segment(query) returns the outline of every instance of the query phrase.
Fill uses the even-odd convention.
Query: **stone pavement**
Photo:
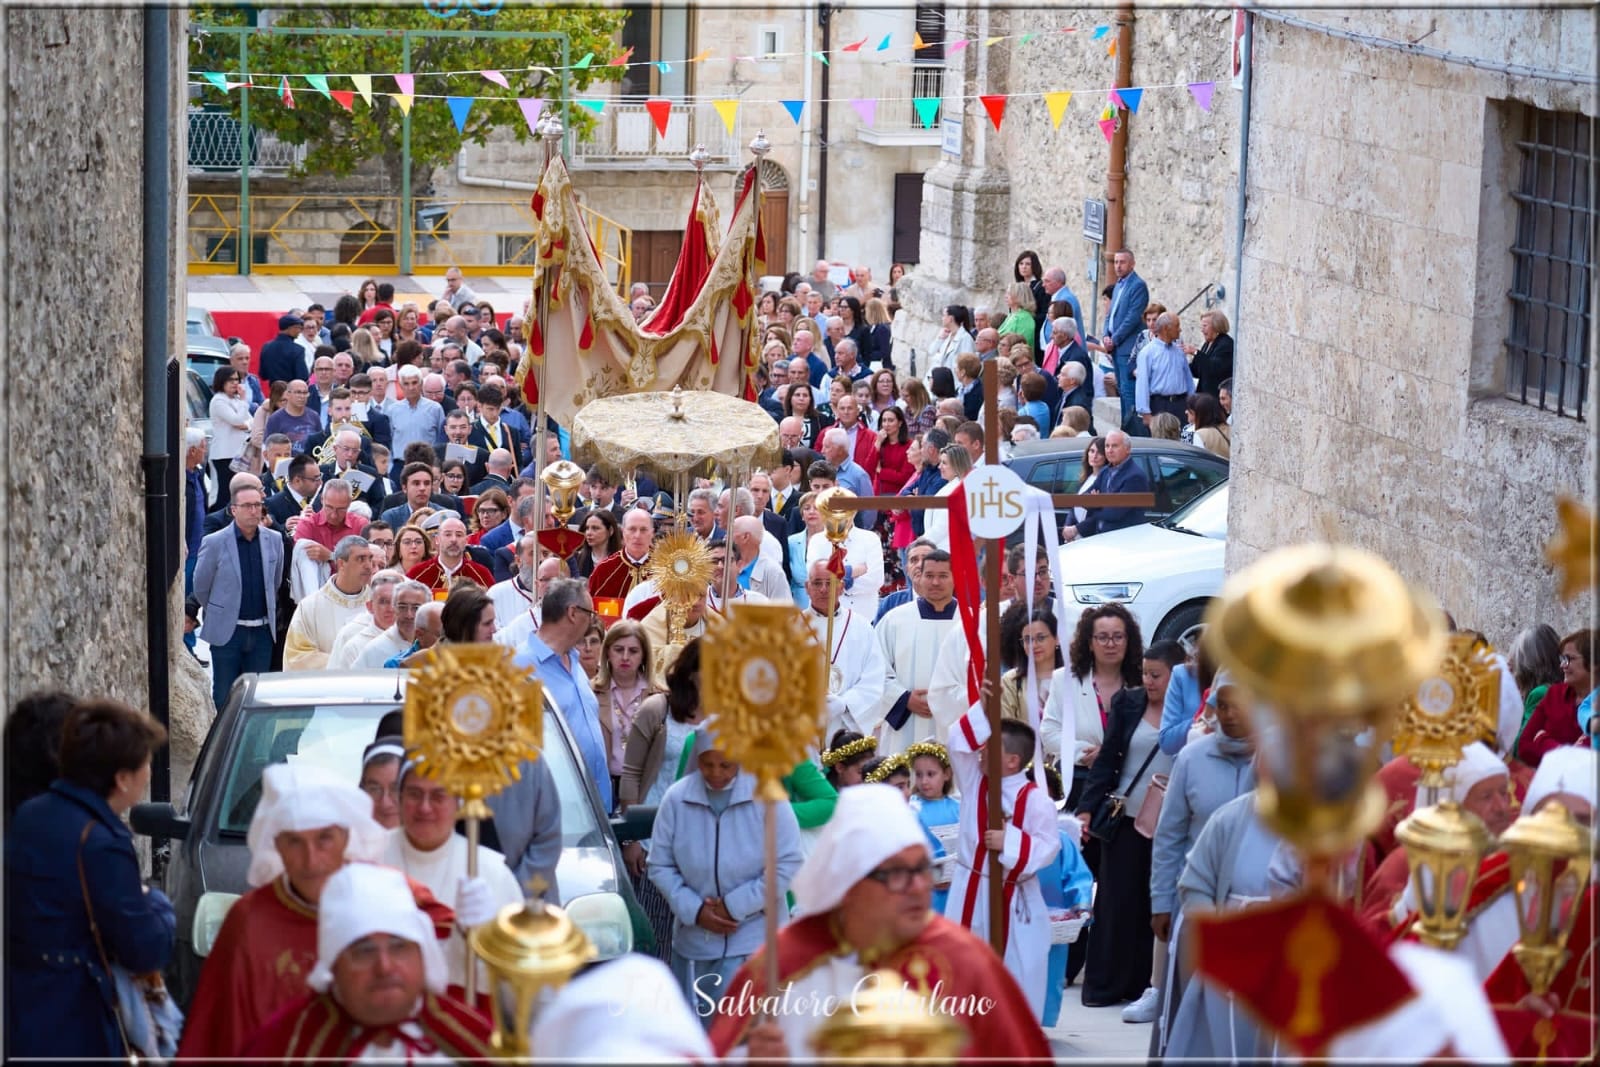
[[[1099,1061],[1116,1060],[1146,1062],[1152,1024],[1128,1024],[1121,1021],[1121,1005],[1101,1008],[1085,1008],[1081,1002],[1081,984],[1066,990],[1057,1026],[1046,1029],[1057,1061]]]

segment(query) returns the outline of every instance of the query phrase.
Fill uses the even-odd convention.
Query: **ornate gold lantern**
[[[825,536],[836,548],[843,545],[853,525],[855,512],[838,506],[846,501],[852,499],[857,495],[843,486],[834,486],[820,492],[814,502],[822,519]]]
[[[1574,820],[1565,805],[1551,800],[1539,812],[1519,817],[1501,837],[1500,846],[1508,855],[1516,900],[1520,937],[1512,951],[1535,996],[1545,995],[1567,959],[1566,947],[1593,863],[1592,843],[1587,831]]]
[[[871,973],[848,1004],[840,1007],[818,1027],[812,1038],[814,1049],[822,1059],[863,1059],[884,1062],[929,1061],[954,1063],[967,1035],[963,1027],[950,1017],[931,1010],[928,1000],[907,986],[895,971],[884,969]]]
[[[1454,949],[1460,942],[1466,931],[1466,905],[1476,881],[1481,860],[1493,846],[1493,837],[1481,820],[1451,799],[1435,805],[1418,809],[1396,828],[1396,837],[1405,848],[1412,886],[1416,896],[1418,917],[1415,929],[1423,942],[1435,948]]]
[[[1232,578],[1208,611],[1204,640],[1219,664],[1227,667],[1251,700],[1259,760],[1258,805],[1264,823],[1312,860],[1328,860],[1351,847],[1382,819],[1384,796],[1372,779],[1397,706],[1439,663],[1444,627],[1440,611],[1423,592],[1411,589],[1382,559],[1362,550],[1323,543],[1279,549]],[[1310,881],[1327,876],[1324,867],[1307,865]]]
[[[575,499],[586,478],[584,470],[573,462],[563,459],[546,467],[539,476],[551,495],[553,512],[558,522],[564,526],[569,522],[575,511]]]
[[[489,968],[492,984],[493,1046],[504,1057],[527,1058],[531,1053],[529,1038],[532,1022],[547,996],[565,984],[577,970],[596,957],[596,950],[584,932],[558,907],[545,904],[536,897],[519,906],[507,905],[494,921],[475,928],[470,935],[471,949]],[[542,887],[534,885],[535,894],[542,892]]]

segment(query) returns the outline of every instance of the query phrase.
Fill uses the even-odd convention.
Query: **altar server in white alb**
[[[525,896],[501,853],[479,845],[477,877],[468,877],[468,844],[464,836],[455,832],[460,803],[443,784],[418,772],[414,762],[405,763],[399,777],[400,826],[388,831],[383,862],[426,886],[439,901],[454,909],[457,924],[443,945],[451,995],[463,998],[466,969],[466,948],[464,931],[493,919],[505,904],[520,904]],[[488,974],[480,965],[478,991],[489,990]]]
[[[866,734],[862,722],[868,712],[879,704],[885,692],[887,665],[876,634],[869,620],[840,604],[836,605],[831,648],[826,648],[828,640],[828,609],[830,577],[825,561],[811,563],[806,589],[811,603],[806,618],[829,657],[828,724],[823,739],[830,738],[840,729]]]
[[[846,576],[842,581],[840,599],[850,609],[870,620],[876,618],[880,592],[885,579],[882,541],[870,530],[852,527],[844,543]],[[810,536],[806,543],[806,563],[809,571],[810,564],[819,560],[826,562],[832,555],[833,546],[823,531]]]
[[[991,855],[997,851],[1004,874],[1004,962],[1028,1000],[1036,1019],[1042,1019],[1048,983],[1049,917],[1036,872],[1052,864],[1061,846],[1056,811],[1048,793],[1023,771],[1037,750],[1034,729],[1020,720],[1006,719],[1001,722],[1002,767],[1001,800],[1004,830],[988,830],[989,821],[986,743],[990,741],[989,724],[982,701],[973,705],[949,731],[947,752],[961,799],[958,857],[946,906],[946,917],[963,925],[980,938],[989,940],[989,872]]]
[[[936,549],[923,560],[922,595],[886,613],[877,623],[877,637],[889,670],[884,696],[871,711],[859,716],[864,733],[877,736],[879,756],[897,755],[918,741],[941,741],[960,714],[946,718],[936,716],[930,704],[928,690],[943,641],[950,632],[959,629],[949,553]]]

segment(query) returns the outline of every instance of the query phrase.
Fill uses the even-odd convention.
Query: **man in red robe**
[[[461,519],[449,514],[439,523],[435,538],[437,555],[416,565],[408,572],[407,577],[420,582],[432,589],[435,600],[444,601],[457,581],[466,580],[477,584],[486,591],[496,583],[490,571],[466,556],[467,530]]]
[[[448,972],[429,917],[415,905],[407,878],[398,870],[367,864],[351,864],[327,878],[317,921],[317,959],[307,981],[310,991],[281,1009],[243,1045],[242,1056],[295,1062],[327,1058],[341,1062],[376,1059],[437,1061],[441,1056],[459,1063],[488,1063],[492,1056],[489,1019],[444,993]]]
[[[715,1001],[718,1013],[710,1034],[714,1051],[723,1057],[742,1047],[751,1059],[809,1058],[815,1054],[810,1040],[832,1011],[849,1010],[853,993],[868,986],[863,980],[876,968],[896,970],[912,991],[927,998],[929,1010],[948,1016],[968,1033],[960,1056],[1046,1062],[1051,1059],[1050,1046],[1021,989],[988,945],[960,926],[930,911],[933,876],[922,826],[895,787],[877,784],[845,789],[813,852],[792,883],[800,917],[779,931],[778,950],[779,989],[765,987],[765,947],[751,956],[725,989],[696,988],[697,999]]]
[[[631,508],[622,516],[621,525],[623,550],[597,562],[588,580],[591,595],[594,600],[597,614],[606,626],[622,617],[623,603],[630,591],[643,582],[654,534],[654,525],[648,512],[638,508]]]
[[[237,1056],[249,1036],[284,1004],[303,996],[317,958],[318,905],[329,878],[348,863],[372,863],[381,859],[386,832],[371,816],[371,800],[355,786],[317,767],[302,763],[270,765],[262,775],[262,794],[247,835],[252,858],[247,878],[254,888],[232,905],[202,970],[178,1049],[179,1058],[217,1059]],[[424,887],[413,884],[415,903],[433,916],[436,938],[449,937],[455,916]]]

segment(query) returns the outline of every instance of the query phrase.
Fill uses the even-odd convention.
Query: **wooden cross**
[[[987,648],[986,669],[989,694],[984,706],[990,730],[986,779],[989,830],[1004,830],[1005,816],[1001,809],[1002,747],[999,743],[1001,716],[1000,703],[1001,681],[999,591],[1004,541],[981,538],[987,548],[983,578],[988,594],[985,599],[985,624]],[[985,464],[999,465],[998,368],[994,359],[983,364]],[[1054,508],[1154,507],[1155,499],[1153,493],[1055,494],[1050,497]],[[840,510],[925,510],[949,507],[949,497],[866,496],[836,502]],[[998,852],[991,851],[989,873],[989,933],[991,946],[1002,958],[1004,953],[1003,926],[1000,919],[1004,907],[1002,870]]]

